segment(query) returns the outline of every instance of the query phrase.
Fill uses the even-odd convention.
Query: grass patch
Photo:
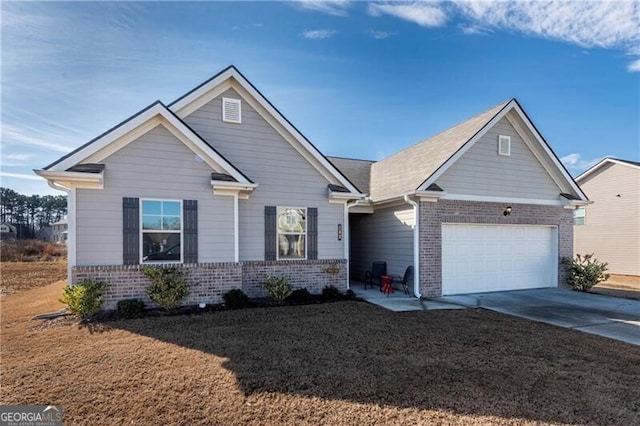
[[[65,423],[119,424],[144,423],[190,424],[466,424],[525,424],[639,424],[640,413],[640,347],[604,338],[482,310],[438,311],[395,313],[361,302],[348,301],[326,304],[212,312],[199,315],[156,317],[106,322],[102,327],[82,328],[67,325],[34,330],[32,302],[48,297],[49,286],[3,297],[2,404],[32,404],[40,400],[65,406]],[[53,301],[50,310],[60,307]]]
[[[32,288],[44,286],[67,278],[67,263],[63,259],[58,261],[36,262],[0,262],[0,270],[1,280],[0,295],[5,295]]]

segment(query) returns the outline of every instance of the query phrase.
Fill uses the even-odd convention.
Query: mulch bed
[[[394,313],[363,302],[351,301],[311,305],[207,312],[202,314],[151,317],[93,323],[91,327],[64,325],[31,331],[33,311],[56,311],[60,304],[43,305],[42,299],[56,293],[45,286],[2,298],[2,387],[0,404],[63,404],[66,424],[338,424],[504,424],[513,425],[554,424],[584,424],[623,425],[640,424],[640,347],[596,336],[481,310],[438,311]]]

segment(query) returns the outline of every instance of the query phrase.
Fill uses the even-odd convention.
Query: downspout
[[[420,264],[419,241],[419,207],[418,203],[411,199],[408,195],[404,195],[404,201],[409,204],[413,207],[414,215],[414,225],[413,246],[414,268],[414,275],[413,279],[414,287],[414,294],[416,298],[421,298],[419,280]]]

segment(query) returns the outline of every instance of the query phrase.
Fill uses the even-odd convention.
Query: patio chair
[[[409,280],[413,275],[413,271],[414,267],[412,266],[408,266],[405,271],[403,277],[396,275],[393,276],[393,282],[398,282],[401,284],[405,294],[410,295],[411,295],[411,293],[407,284]]]
[[[381,286],[380,277],[387,274],[387,266],[386,262],[382,261],[376,261],[372,263],[372,267],[370,271],[366,271],[365,276],[365,281],[364,285],[365,291],[368,283],[372,288],[373,286],[374,279],[377,280],[378,286]]]

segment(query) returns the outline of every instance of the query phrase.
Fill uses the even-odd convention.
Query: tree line
[[[17,238],[21,239],[34,238],[37,230],[42,227],[48,226],[55,222],[60,220],[66,216],[67,212],[67,199],[66,195],[47,195],[43,196],[37,195],[24,195],[8,188],[0,187],[0,222],[13,224],[17,229]]]

